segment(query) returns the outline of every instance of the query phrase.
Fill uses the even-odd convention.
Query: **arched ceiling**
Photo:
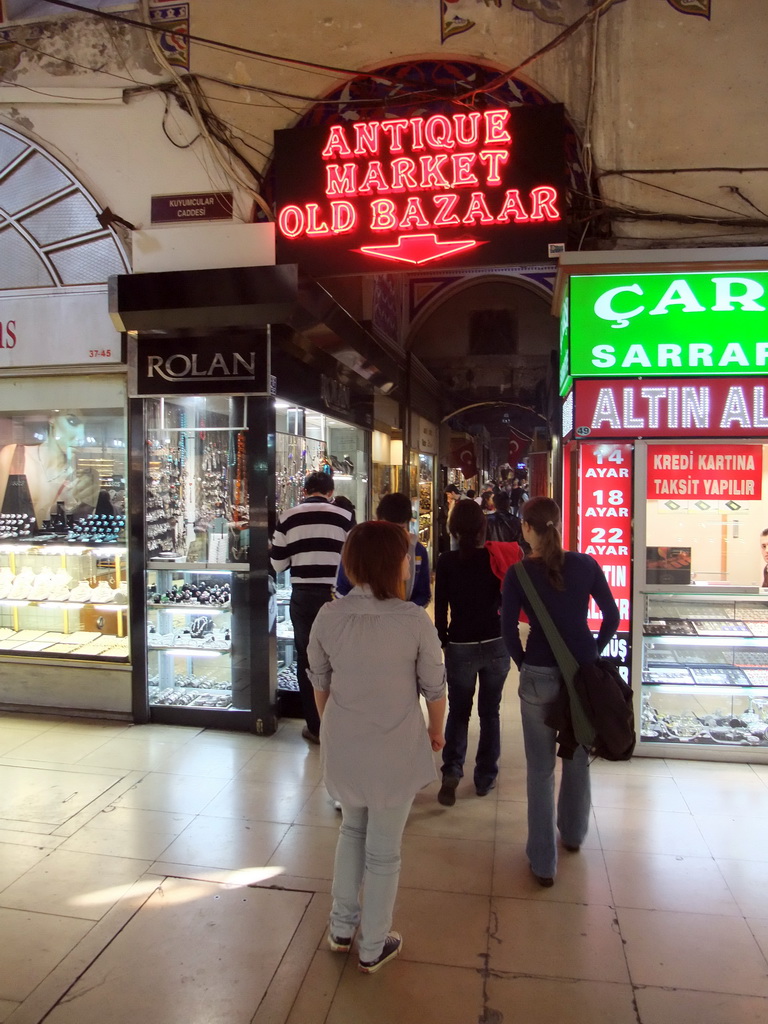
[[[67,168],[36,143],[9,127],[0,125],[0,291],[75,286],[104,285],[110,275],[130,272],[130,265],[123,247],[114,231],[100,223],[101,208]]]

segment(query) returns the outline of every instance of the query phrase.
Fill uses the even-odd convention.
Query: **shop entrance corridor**
[[[451,1024],[752,1024],[768,1019],[768,767],[638,758],[630,763],[593,766],[593,824],[580,854],[562,853],[555,887],[542,890],[529,875],[524,851],[526,807],[523,752],[513,673],[504,702],[501,769],[498,788],[481,800],[465,780],[451,810],[436,803],[437,782],[418,796],[406,830],[395,926],[405,936],[402,955],[373,978],[358,973],[355,955],[332,954],[324,942],[338,817],[321,783],[319,751],[301,739],[299,721],[285,720],[270,738],[161,725],[143,726],[16,714],[0,714],[0,1019],[11,1024]]]

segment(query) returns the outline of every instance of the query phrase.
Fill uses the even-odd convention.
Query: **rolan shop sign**
[[[574,377],[663,377],[763,374],[768,373],[768,271],[574,276],[570,278],[570,374]]]

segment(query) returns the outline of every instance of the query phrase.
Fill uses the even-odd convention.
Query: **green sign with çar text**
[[[570,345],[569,367],[572,377],[708,376],[768,373],[768,271],[738,271],[730,272],[687,272],[679,274],[638,274],[570,276],[569,331],[564,332],[564,340]]]

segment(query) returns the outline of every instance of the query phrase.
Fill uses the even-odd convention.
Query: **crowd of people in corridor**
[[[560,792],[555,800],[556,730],[547,723],[563,682],[549,643],[511,567],[522,558],[540,597],[578,662],[595,660],[619,626],[618,610],[602,570],[592,557],[562,550],[559,507],[548,497],[529,498],[520,479],[511,490],[479,497],[448,489],[447,531],[451,542],[441,551],[435,569],[434,624],[424,609],[431,599],[428,554],[410,532],[410,501],[406,495],[389,494],[379,504],[376,520],[354,525],[354,513],[334,502],[332,476],[314,472],[305,479],[303,501],[280,516],[272,541],[271,563],[275,572],[290,571],[292,588],[290,613],[294,628],[299,684],[306,723],[302,735],[322,748],[325,783],[342,816],[336,852],[328,942],[333,952],[348,953],[358,932],[359,970],[372,974],[400,953],[403,939],[391,926],[399,875],[401,838],[415,793],[435,779],[433,752],[442,751],[441,806],[452,807],[468,753],[468,731],[476,690],[480,732],[473,773],[476,796],[483,797],[495,787],[500,753],[499,705],[512,661],[521,673],[519,691],[527,769],[528,828],[527,853],[533,879],[544,888],[555,884],[559,834],[566,851],[577,853],[587,832],[590,805],[589,766],[583,748],[564,764]],[[586,619],[590,598],[601,608],[602,625],[595,639]],[[530,623],[525,647],[519,631],[520,620]],[[419,698],[426,699],[426,725]]]

